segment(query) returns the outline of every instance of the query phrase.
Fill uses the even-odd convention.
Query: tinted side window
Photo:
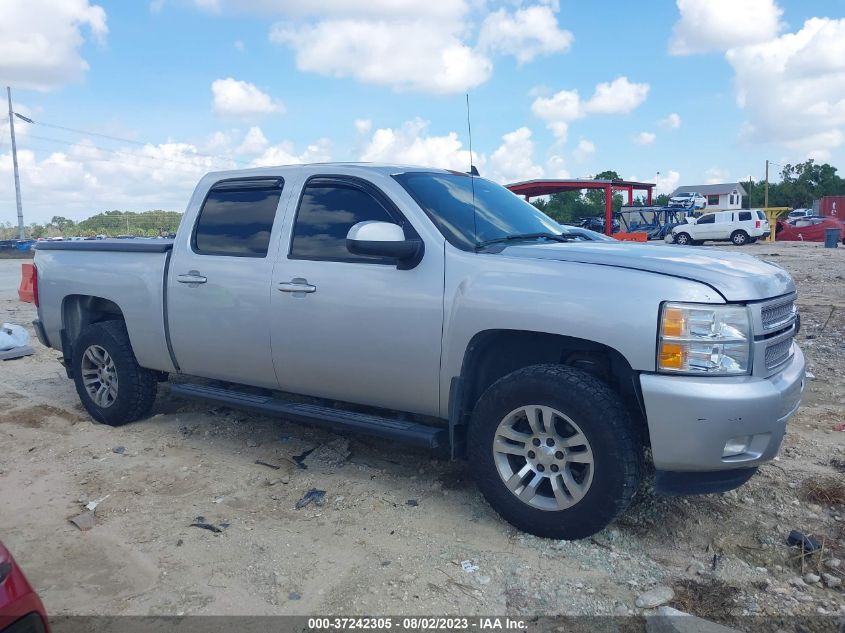
[[[282,189],[280,184],[252,183],[246,181],[242,183],[223,183],[211,189],[200,211],[193,239],[193,249],[199,254],[256,257],[263,257],[267,255],[271,232]]]
[[[739,221],[748,221],[752,220],[752,215],[750,211],[746,211],[742,212],[742,211],[738,213],[739,219]]]
[[[710,224],[715,223],[715,214],[708,214],[702,216],[698,219],[697,224]]]
[[[301,200],[294,227],[290,254],[292,258],[333,260],[340,261],[382,261],[377,257],[354,255],[347,250],[346,237],[350,228],[359,222],[370,221],[397,222],[374,196],[353,185],[314,183],[306,186]]]
[[[757,217],[761,220],[765,220],[766,218],[765,213],[762,211],[758,210],[757,212],[756,210]]]

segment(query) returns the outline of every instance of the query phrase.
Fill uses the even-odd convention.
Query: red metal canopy
[[[562,192],[586,189],[600,189],[605,191],[605,231],[607,235],[612,235],[612,195],[614,190],[625,190],[628,194],[628,205],[633,204],[633,190],[647,191],[647,205],[652,206],[652,194],[655,183],[621,180],[601,180],[579,179],[563,180],[559,179],[551,180],[542,179],[513,183],[505,186],[514,193],[524,196],[527,201],[532,197],[547,195]]]

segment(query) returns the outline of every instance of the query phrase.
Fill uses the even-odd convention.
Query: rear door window
[[[263,258],[267,256],[271,233],[283,185],[280,179],[261,180],[222,181],[211,188],[200,210],[192,239],[192,247],[197,254],[209,255]]]

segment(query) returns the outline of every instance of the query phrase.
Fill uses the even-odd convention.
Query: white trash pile
[[[4,323],[0,329],[0,359],[9,360],[32,354],[33,350],[28,345],[30,338],[28,331],[24,327],[17,325],[8,323]]]

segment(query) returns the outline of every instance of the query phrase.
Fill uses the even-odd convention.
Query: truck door
[[[695,230],[694,239],[699,240],[704,240],[715,239],[719,237],[718,232],[718,227],[715,223],[716,215],[715,213],[711,213],[700,216],[695,224],[696,229]]]
[[[212,186],[200,208],[193,226],[180,231],[167,279],[167,315],[172,348],[180,370],[187,374],[276,389],[276,380],[270,350],[270,332],[269,319],[272,271],[277,249],[270,246],[277,243],[285,204],[284,183],[280,178],[225,179]]]
[[[442,250],[430,249],[416,267],[399,271],[395,261],[351,254],[346,247],[346,237],[350,227],[359,222],[373,220],[402,225],[408,238],[417,232],[391,199],[367,180],[341,176],[315,176],[306,180],[295,215],[282,237],[281,252],[273,275],[271,340],[275,367],[280,386],[284,391],[433,415],[438,413],[444,263]]]

